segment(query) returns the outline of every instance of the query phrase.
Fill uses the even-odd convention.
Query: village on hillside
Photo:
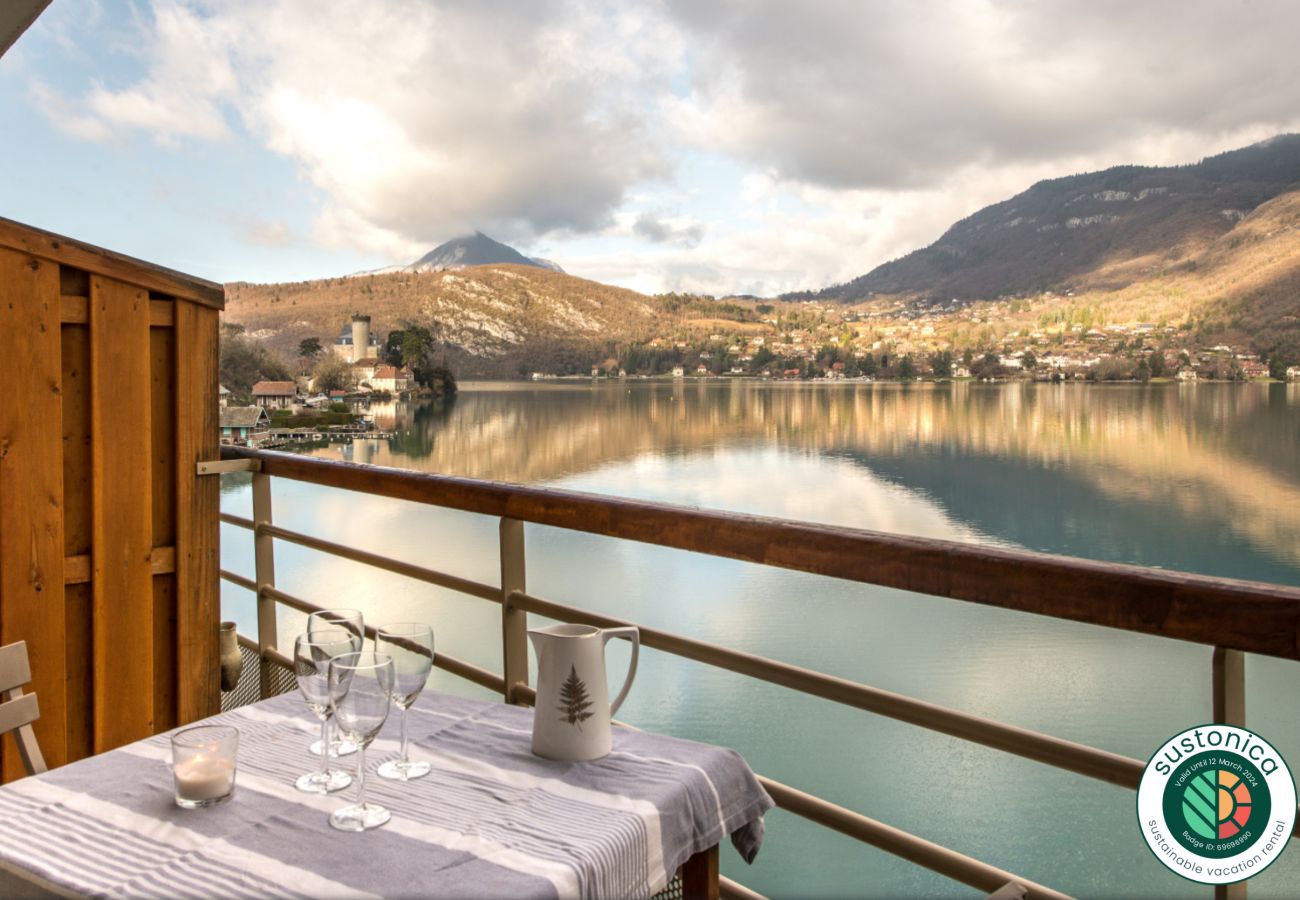
[[[369,400],[408,396],[422,389],[413,366],[381,358],[383,350],[371,329],[370,315],[354,314],[326,351],[318,342],[304,342],[302,361],[314,365],[297,377],[259,378],[238,395],[223,384],[219,388],[221,443],[262,447],[344,441],[389,436],[376,430],[372,417],[356,412],[356,406]]]
[[[736,320],[689,319],[672,334],[622,348],[622,353],[591,364],[591,377],[753,377],[806,380],[903,380],[926,378],[1025,379],[1043,381],[1142,381],[1165,379],[1196,381],[1300,380],[1300,367],[1285,357],[1266,359],[1247,346],[1222,341],[1210,344],[1198,340],[1191,325],[1162,322],[1108,323],[1099,309],[1063,304],[1048,291],[1036,324],[1021,326],[1031,303],[1024,299],[974,302],[954,300],[946,304],[903,301],[852,306],[812,299],[793,303],[719,302]],[[587,374],[571,370],[530,372],[533,381]],[[714,327],[706,336],[700,329],[705,323]]]

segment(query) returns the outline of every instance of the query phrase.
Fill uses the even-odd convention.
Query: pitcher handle
[[[610,714],[612,718],[629,692],[637,667],[639,652],[639,629],[634,626],[629,626],[605,629],[602,634],[602,649],[612,637],[626,637],[632,641],[632,652],[628,674],[622,688],[612,702],[610,708]]]

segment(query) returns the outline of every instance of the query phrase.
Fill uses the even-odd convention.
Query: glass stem
[[[329,739],[329,718],[322,718],[321,723],[321,768],[320,773],[323,779],[328,779],[329,770],[328,765]]]
[[[400,724],[401,728],[401,743],[400,764],[403,769],[409,766],[408,743],[408,715],[409,707],[403,707]]]
[[[358,742],[358,754],[359,760],[357,773],[358,789],[358,795],[357,804],[363,811],[365,807],[366,767],[366,759],[365,757],[366,749],[363,743]]]

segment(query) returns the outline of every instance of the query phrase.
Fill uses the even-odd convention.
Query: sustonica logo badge
[[[1225,725],[1201,725],[1169,738],[1147,763],[1138,789],[1137,810],[1145,842],[1155,855],[1169,870],[1202,884],[1228,884],[1248,879],[1270,865],[1287,847],[1297,816],[1297,791],[1290,771],[1280,754],[1267,741],[1246,729]]]

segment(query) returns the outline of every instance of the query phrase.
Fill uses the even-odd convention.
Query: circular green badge
[[[1203,857],[1220,859],[1235,855],[1241,847],[1263,832],[1271,811],[1271,794],[1260,771],[1250,761],[1240,757],[1229,757],[1219,752],[1206,752],[1188,758],[1176,767],[1166,783],[1163,800],[1164,821],[1171,823],[1171,835],[1179,844]]]

